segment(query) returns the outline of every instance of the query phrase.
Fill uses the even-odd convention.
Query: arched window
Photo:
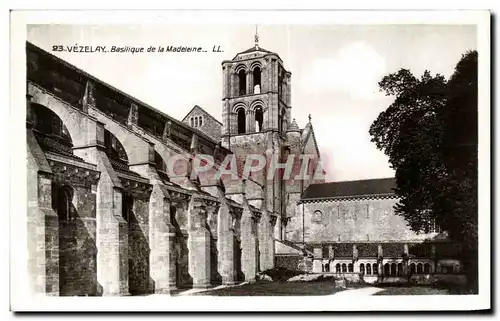
[[[192,116],[190,119],[190,123],[191,127],[194,127],[194,119]]]
[[[318,210],[316,210],[313,214],[312,218],[312,222],[315,223],[321,223],[322,221],[322,212]]]
[[[379,264],[376,263],[372,264],[373,269],[373,273],[374,275],[378,275],[378,265]]]
[[[348,272],[353,272],[353,265],[354,264],[350,263],[348,265]]]
[[[342,266],[342,271],[343,273],[347,272],[347,267],[345,263],[343,263]]]
[[[198,117],[195,117],[194,122],[195,126],[193,127],[198,127]]]
[[[415,274],[416,272],[416,267],[414,263],[413,263],[411,264],[410,265],[410,274]]]
[[[263,119],[263,112],[261,107],[260,106],[255,109],[255,116],[256,130],[257,132],[261,132],[262,131]]]
[[[359,267],[360,271],[360,272],[363,276],[365,273],[365,267],[363,263],[361,263]]]
[[[397,273],[397,267],[396,263],[392,263],[391,266],[391,275],[396,275]]]
[[[245,95],[246,93],[246,73],[243,69],[238,72],[239,84],[239,95]]]
[[[245,111],[243,108],[239,108],[237,112],[238,130],[238,134],[242,134],[245,133],[246,129],[246,118]]]
[[[202,116],[199,116],[199,127],[202,127],[203,121],[202,120]]]
[[[403,276],[403,265],[402,263],[398,263],[397,268],[397,275],[399,276]]]
[[[425,263],[424,266],[424,272],[425,274],[429,274],[430,272],[430,265],[429,263]]]
[[[253,76],[254,92],[252,93],[256,94],[260,94],[261,90],[261,71],[259,67],[256,67],[253,71]]]
[[[336,266],[336,273],[340,273],[341,271],[341,267],[339,263],[337,263]]]
[[[330,272],[330,264],[329,263],[325,263],[324,268],[324,272]]]
[[[366,264],[366,273],[367,275],[371,275],[372,274],[371,269],[371,264],[367,263],[369,264]]]
[[[386,276],[390,275],[391,269],[389,262],[388,264],[387,262],[384,266],[384,275]]]
[[[423,272],[423,267],[422,263],[418,263],[417,266],[417,274],[422,274]]]

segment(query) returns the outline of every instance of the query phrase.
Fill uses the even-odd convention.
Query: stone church
[[[269,176],[266,169],[245,179],[232,180],[214,175],[193,175],[192,160],[198,154],[212,155],[214,163],[208,172],[212,174],[220,168],[228,155],[234,155],[240,163],[248,155],[276,155],[283,164],[291,159],[295,170],[306,162],[299,155],[311,155],[306,167],[312,174],[320,169],[320,155],[311,120],[301,130],[292,116],[291,75],[278,54],[261,48],[257,40],[254,46],[222,62],[223,88],[220,120],[196,105],[181,121],[107,84],[30,43],[26,43],[27,65],[26,95],[28,254],[28,269],[33,291],[50,295],[139,295],[151,293],[171,293],[186,287],[205,287],[255,280],[258,272],[280,266],[317,272],[358,273],[369,275],[396,275],[460,270],[459,262],[453,259],[459,247],[433,228],[420,235],[410,232],[402,218],[394,214],[394,179],[386,179],[325,183],[323,178],[284,180],[280,170]],[[184,161],[184,172],[170,171],[168,164],[173,157]]]

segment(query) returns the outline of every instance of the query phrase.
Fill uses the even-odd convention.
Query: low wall
[[[294,271],[299,270],[307,271],[307,267],[304,266],[304,256],[292,255],[275,255],[275,267],[278,268],[286,268],[286,269]]]

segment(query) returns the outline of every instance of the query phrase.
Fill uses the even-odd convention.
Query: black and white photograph
[[[10,236],[11,258],[11,308],[15,311],[340,311],[478,310],[491,308],[490,227],[490,13],[486,11],[383,12],[205,11],[115,12],[111,23],[104,12],[14,12],[11,17],[11,122],[17,123],[15,166],[12,176],[21,177],[11,188],[11,232]]]

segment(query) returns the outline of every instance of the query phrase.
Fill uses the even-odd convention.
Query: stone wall
[[[220,141],[221,137],[222,124],[214,119],[212,116],[202,109],[195,106],[191,111],[191,112],[187,114],[183,121],[185,123],[201,131],[216,141]],[[199,120],[197,128],[191,125],[191,119],[192,117],[194,122],[194,117],[201,117],[203,125],[199,126]]]
[[[426,235],[417,235],[408,228],[407,223],[402,216],[396,215],[393,208],[396,203],[396,198],[390,199],[361,199],[345,200],[311,203],[304,204],[305,222],[305,238],[306,242],[322,242],[371,241],[400,241],[407,240],[424,239]]]
[[[59,263],[60,295],[97,295],[100,291],[97,282],[97,260],[96,262],[97,248],[95,243],[96,233],[96,195],[89,189],[81,187],[77,187],[72,190],[73,194],[70,208],[69,219],[59,219]],[[59,193],[53,193],[53,196],[57,195],[61,197],[62,187],[53,183],[53,189],[59,189]],[[53,199],[57,202],[56,198]]]

